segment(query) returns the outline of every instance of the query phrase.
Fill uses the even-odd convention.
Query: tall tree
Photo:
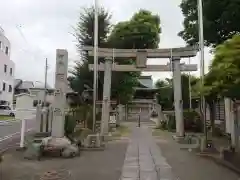
[[[219,44],[223,43],[226,40],[230,38],[234,35],[240,33],[240,27],[238,22],[240,18],[240,0],[203,0],[203,13],[204,33],[205,45],[214,47]],[[190,45],[194,45],[197,44],[199,39],[198,36],[198,19],[197,0],[182,0],[182,3],[180,5],[182,12],[184,16],[184,20],[183,24],[185,29],[178,34]]]
[[[160,24],[160,20],[159,16],[153,14],[149,11],[144,10],[140,10],[140,11],[134,14],[132,18],[128,21],[120,22],[114,26],[113,30],[108,39],[110,49],[111,48],[134,49],[157,48],[160,40],[159,35],[161,32]],[[138,84],[138,78],[140,73],[127,72],[121,73],[123,72],[113,72],[113,82],[112,80],[113,95],[123,103],[125,103],[131,99],[133,95],[134,91],[134,87]],[[129,58],[115,58],[114,61],[120,64],[134,64],[136,60]]]
[[[173,79],[171,78],[167,78],[164,80],[158,80],[155,85],[158,89],[158,96],[157,94],[158,103],[161,104],[163,109],[166,110],[173,109],[174,98],[173,89]],[[185,109],[189,109],[190,107],[190,100],[189,81],[189,75],[187,74],[182,74],[181,77],[182,98],[183,102],[183,108]],[[195,84],[198,82],[198,78],[197,78],[194,76],[190,76],[190,83],[191,87],[192,95],[196,96]],[[195,103],[194,99],[192,102],[194,108]]]
[[[166,80],[159,80],[155,83],[155,87],[158,88],[157,99],[158,103],[162,106],[162,110],[169,110],[173,109],[173,101],[174,103],[173,91],[172,84],[170,79]]]
[[[94,11],[95,11],[93,7],[89,7],[91,8],[83,8],[79,14],[79,18],[74,34],[76,38],[77,42],[77,46],[80,56],[81,59],[77,62],[76,63],[72,71],[71,72],[71,77],[69,78],[72,89],[81,94],[85,88],[84,84],[85,85],[87,85],[92,88],[93,88],[93,72],[88,70],[88,65],[93,63],[93,57],[88,56],[85,52],[83,52],[81,47],[84,46],[93,46],[94,44]],[[99,26],[98,33],[98,43],[99,47],[106,47],[107,41],[107,37],[110,32],[110,30],[112,26],[110,21],[111,19],[111,14],[103,8],[99,8],[98,13],[98,22]],[[102,88],[100,81],[98,82],[100,91]],[[99,61],[103,61],[103,59],[99,58]],[[98,93],[101,94],[101,91]]]
[[[120,22],[112,28],[110,21],[111,17],[107,11],[102,8],[99,14],[99,47],[118,48],[128,49],[137,48],[141,49],[148,48],[157,48],[159,43],[160,25],[160,20],[158,16],[153,14],[149,11],[141,10],[137,13],[134,14],[132,18],[128,21]],[[137,80],[140,74],[131,72],[113,72],[112,79],[112,98],[116,99],[122,103],[126,103],[132,98],[134,91],[134,86],[136,86],[138,81]],[[94,12],[94,8],[84,9],[84,10],[80,15],[79,23],[78,23],[76,31],[76,37],[78,41],[77,46],[81,53],[81,45],[88,45],[93,46],[93,38]],[[72,88],[80,93],[84,90],[84,83],[92,87],[93,77],[93,73],[88,71],[88,64],[93,62],[93,58],[88,56],[83,52],[82,62],[76,64],[72,73],[73,77],[71,77],[71,84]],[[133,64],[136,60],[129,58],[114,58],[114,62],[118,62],[120,64]],[[102,95],[103,77],[103,73],[100,73],[99,84],[99,97],[103,96]],[[104,62],[104,59],[99,59],[100,62]]]
[[[210,67],[210,71],[209,76],[213,77],[210,80],[209,85],[205,87],[209,91],[207,91],[209,94],[212,93],[223,95],[229,97],[233,99],[240,99],[240,95],[239,91],[240,85],[240,48],[239,50],[240,44],[240,36],[236,35],[234,37],[226,41],[221,45],[217,46],[214,58]]]

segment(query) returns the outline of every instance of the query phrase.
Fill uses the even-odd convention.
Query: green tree
[[[93,57],[88,56],[86,53],[81,50],[82,45],[83,46],[93,46],[94,44],[94,11],[95,11],[93,7],[89,7],[91,8],[83,8],[79,15],[79,19],[77,25],[75,29],[74,36],[76,37],[77,43],[76,45],[78,49],[80,56],[80,61],[76,62],[75,66],[74,67],[71,71],[71,75],[69,78],[70,85],[72,89],[80,94],[84,91],[85,88],[84,85],[88,85],[89,87],[93,88],[93,72],[88,70],[88,65],[93,63]],[[99,26],[98,35],[99,35],[98,40],[99,47],[106,47],[107,43],[107,38],[109,33],[112,26],[110,21],[111,19],[111,14],[103,8],[99,8],[98,15],[98,22]],[[99,80],[99,95],[101,95],[102,84],[101,84]],[[99,58],[99,61],[103,61],[103,59]],[[99,73],[100,74],[100,78],[101,78],[101,74]]]
[[[215,54],[212,63],[210,67],[210,72],[208,76],[211,76],[209,84],[204,87],[208,90],[205,92],[209,94],[213,93],[224,96],[229,97],[233,99],[240,99],[240,95],[239,91],[240,85],[240,48],[239,50],[240,44],[240,36],[236,35],[232,38],[228,40],[227,40],[222,44],[216,47]]]
[[[203,15],[204,33],[205,45],[214,47],[222,43],[226,40],[230,38],[234,35],[239,33],[240,31],[239,21],[240,17],[240,0],[223,0],[219,1],[213,0],[203,0]],[[194,45],[198,43],[198,19],[197,0],[183,0],[180,5],[182,12],[184,16],[184,20],[183,24],[185,29],[179,33],[179,36],[183,38],[189,45]]]
[[[158,103],[161,104],[163,109],[166,110],[173,109],[174,98],[173,91],[173,79],[171,78],[167,78],[164,80],[158,80],[155,85],[158,89],[158,96],[157,94]],[[190,107],[190,103],[189,79],[189,75],[187,74],[182,74],[181,79],[181,83],[183,104],[183,108],[185,109],[189,109]],[[190,77],[190,81],[192,96],[193,97],[193,95],[196,96],[195,84],[198,82],[198,78],[195,78],[197,77],[191,75]],[[195,107],[194,105],[196,104],[193,98],[192,102],[193,107]]]
[[[160,40],[159,35],[161,32],[160,24],[160,20],[159,16],[153,14],[149,11],[144,10],[140,10],[140,11],[134,14],[132,18],[128,21],[120,22],[115,25],[110,35],[108,40],[110,48],[127,49],[134,49],[157,48]],[[134,87],[138,84],[138,78],[140,75],[140,73],[128,72],[113,72],[113,79],[112,84],[113,96],[117,97],[117,99],[123,103],[127,103],[133,96],[134,91]],[[136,60],[129,58],[116,58],[113,60],[119,64],[134,64]]]
[[[99,12],[99,25],[102,25],[99,29],[99,47],[118,48],[128,49],[137,48],[141,49],[148,48],[157,48],[159,43],[160,24],[160,20],[158,16],[154,15],[150,11],[141,10],[137,13],[134,14],[132,18],[128,21],[120,22],[116,25],[112,27],[110,20],[111,17],[107,11],[102,8]],[[71,86],[73,89],[80,93],[84,90],[84,83],[91,87],[93,83],[93,72],[88,71],[88,64],[93,62],[93,58],[88,56],[83,52],[81,52],[81,45],[88,45],[93,46],[93,40],[94,8],[84,9],[84,11],[80,15],[79,22],[77,26],[75,35],[77,39],[77,46],[82,55],[82,59],[81,63],[77,63],[72,72],[72,77],[70,78]],[[117,100],[123,103],[127,103],[132,97],[134,92],[134,88],[137,84],[140,73],[126,72],[112,72],[112,98]],[[121,64],[133,64],[136,60],[129,58],[114,58],[114,62]],[[103,73],[99,73],[99,97],[103,96],[102,95],[103,79]],[[99,58],[99,62],[104,62],[104,59]]]
[[[155,87],[158,88],[157,99],[158,103],[162,106],[162,110],[169,110],[173,109],[173,104],[174,100],[173,93],[172,84],[170,79],[167,79],[163,80],[159,80],[155,83]]]

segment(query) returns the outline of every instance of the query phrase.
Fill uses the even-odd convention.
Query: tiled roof
[[[141,85],[147,88],[151,88],[150,89],[154,88],[153,85],[153,81],[151,77],[152,76],[141,76],[138,80],[140,84]]]
[[[36,88],[43,89],[45,88],[45,83],[44,82],[36,81],[34,83],[34,87],[32,88]],[[52,89],[52,86],[51,88],[48,84],[46,85],[47,89]]]
[[[33,82],[31,81],[22,81],[21,85],[17,88],[22,89],[27,89],[35,87],[34,86]]]
[[[14,88],[18,87],[22,82],[22,80],[20,79],[15,79],[14,82]]]
[[[37,81],[36,82],[30,81],[24,81],[20,79],[15,79],[14,82],[14,87],[18,89],[27,89],[32,88],[41,89],[45,88],[45,84],[43,82]],[[47,89],[52,89],[48,84],[47,85]]]

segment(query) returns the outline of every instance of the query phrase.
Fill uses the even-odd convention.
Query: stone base
[[[17,146],[16,151],[24,151],[28,148],[26,147],[24,147],[20,148],[22,147],[18,147]]]
[[[39,139],[37,143],[35,141],[28,145],[27,149],[24,156],[27,159],[36,159],[41,160],[39,159],[43,156],[54,157],[62,157],[67,158],[74,157],[80,154],[79,152],[79,148],[75,145],[71,144],[71,142],[68,138],[64,137],[63,138],[45,137],[47,138],[42,138],[40,142],[39,143]]]
[[[183,136],[174,135],[172,136],[175,141],[179,143],[183,142],[185,137]]]
[[[96,148],[94,149],[98,148],[102,148],[104,144],[103,143],[102,137],[98,134],[90,134],[90,136],[89,134],[85,140],[84,139],[83,146],[85,148]]]

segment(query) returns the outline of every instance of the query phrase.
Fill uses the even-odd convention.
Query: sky
[[[78,20],[79,13],[82,7],[89,7],[94,4],[94,0],[9,0],[1,3],[0,10],[0,25],[4,30],[7,37],[11,43],[11,58],[15,63],[16,67],[15,74],[15,78],[19,78],[24,80],[39,81],[44,81],[44,77],[45,59],[48,58],[48,83],[54,87],[54,79],[56,56],[55,58],[56,49],[67,49],[69,54],[69,68],[74,67],[74,62],[80,60],[76,48],[75,38],[72,36],[73,28],[76,24]],[[100,5],[109,10],[113,14],[112,23],[116,24],[117,22],[130,19],[132,15],[140,9],[147,9],[160,16],[162,32],[160,36],[161,41],[158,48],[169,48],[185,46],[184,41],[176,34],[184,28],[182,27],[183,17],[179,5],[182,0],[148,0],[146,4],[146,0],[98,0]],[[158,79],[163,79],[171,76],[171,73],[159,72],[149,73],[142,73],[145,75],[152,75],[154,82]],[[212,57],[208,49],[205,49],[205,71],[207,71],[209,63]],[[151,59],[146,63],[151,64],[165,64],[170,60],[164,59]],[[198,54],[197,57],[190,59],[191,64],[200,64],[200,59]],[[188,59],[183,59],[182,62],[189,63]],[[199,75],[199,71],[190,74]]]

